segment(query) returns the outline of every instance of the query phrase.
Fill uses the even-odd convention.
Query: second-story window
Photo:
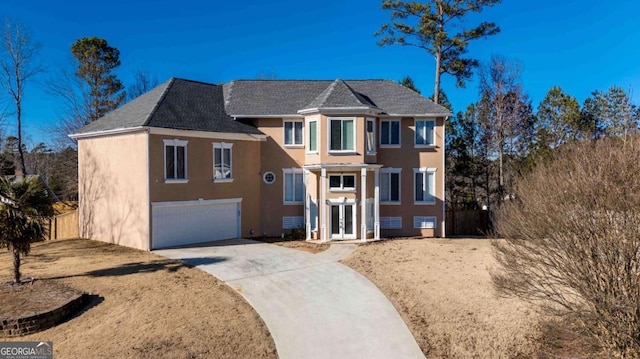
[[[400,146],[400,120],[384,120],[380,122],[380,146]]]
[[[214,179],[219,182],[228,181],[232,181],[233,178],[232,173],[232,143],[226,143],[213,143],[214,157]]]
[[[284,121],[284,144],[287,146],[303,146],[303,121]]]
[[[179,140],[168,140],[164,140],[165,158],[165,181],[170,182],[182,181],[187,179],[187,162],[186,158],[187,148],[187,141]]]
[[[367,154],[375,154],[376,152],[375,137],[375,120],[372,118],[367,118],[366,121],[366,150]]]
[[[312,120],[308,122],[308,152],[316,152],[318,151],[317,142],[317,127],[318,121],[316,120]]]
[[[330,129],[329,128],[330,136],[330,151],[355,151],[355,122],[353,118],[349,118],[347,119],[330,119],[329,123]]]
[[[435,146],[435,130],[434,132],[435,124],[435,120],[415,120],[415,146]]]

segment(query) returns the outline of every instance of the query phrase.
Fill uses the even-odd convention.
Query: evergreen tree
[[[474,59],[465,57],[470,41],[497,34],[500,30],[493,22],[482,22],[476,26],[469,28],[464,26],[464,19],[473,13],[479,13],[485,8],[497,4],[501,0],[432,0],[421,3],[414,1],[390,0],[382,0],[382,8],[391,11],[391,23],[385,23],[375,35],[380,37],[379,46],[396,45],[417,47],[426,51],[434,57],[435,61],[434,102],[439,103],[440,78],[443,73],[451,74],[456,80],[456,86],[465,87],[465,81],[471,78],[474,68],[478,66],[478,61]]]
[[[95,121],[117,107],[122,104],[126,96],[123,85],[113,72],[120,64],[120,54],[118,49],[109,45],[106,40],[96,37],[85,37],[77,40],[71,47],[71,51],[78,64],[75,74],[81,79],[88,88],[87,100],[88,106],[88,113],[86,113],[85,124]]]

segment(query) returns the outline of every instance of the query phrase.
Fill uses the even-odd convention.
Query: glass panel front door
[[[331,238],[336,239],[355,238],[355,204],[332,204],[330,207],[330,213],[331,221],[330,225],[331,231]]]

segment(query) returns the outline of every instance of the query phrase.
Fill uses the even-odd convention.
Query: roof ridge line
[[[152,109],[147,116],[142,126],[148,126],[148,124],[151,119],[159,107],[162,102],[164,102],[164,101],[169,90],[174,84],[177,78],[173,77],[169,80],[169,83],[163,92],[158,101],[157,101]]]
[[[356,93],[356,91],[343,80],[339,78],[336,81],[340,80],[339,81],[346,86],[350,93],[356,100],[357,102],[366,107],[372,107],[368,105],[364,103],[363,103]]]

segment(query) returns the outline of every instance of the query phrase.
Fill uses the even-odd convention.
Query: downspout
[[[150,172],[150,129],[145,127],[144,131],[146,134],[146,139],[147,143],[146,145],[147,149],[146,156],[146,175],[147,179],[146,194],[148,206],[148,246],[147,251],[152,251],[152,235],[153,237],[152,228],[152,223],[153,219],[152,214],[152,208],[150,194],[150,187],[151,183]]]
[[[445,159],[446,161],[445,151],[446,153],[446,122],[449,118],[449,116],[445,116],[443,119],[443,134],[442,139],[443,137],[442,164],[442,210],[441,233],[441,237],[444,238],[446,237],[446,220],[445,216],[446,214],[446,184],[445,180],[446,164]]]

